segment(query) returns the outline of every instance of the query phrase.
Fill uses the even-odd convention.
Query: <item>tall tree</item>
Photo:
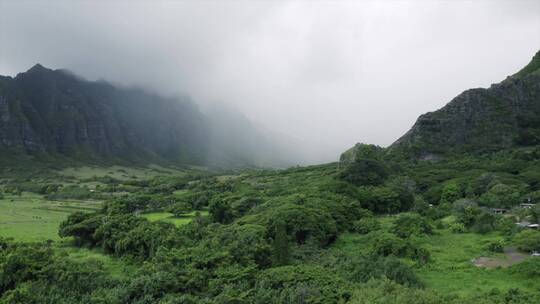
[[[287,265],[289,260],[289,245],[285,223],[280,219],[275,226],[275,235],[273,243],[273,247],[274,263],[279,266]]]

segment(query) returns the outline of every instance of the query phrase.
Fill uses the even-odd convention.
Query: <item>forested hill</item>
[[[139,88],[119,87],[103,81],[87,81],[66,70],[51,70],[39,64],[13,78],[0,76],[0,154],[7,156],[22,155],[34,157],[53,157],[60,160],[67,159],[86,162],[122,162],[126,163],[163,162],[210,165],[223,167],[242,166],[283,166],[287,164],[287,154],[276,157],[281,151],[279,145],[274,145],[247,119],[236,119],[242,115],[234,112],[216,122],[216,115],[202,113],[197,106],[185,97],[164,97]],[[259,161],[264,157],[266,162]]]
[[[468,90],[459,95],[441,109],[421,115],[411,129],[403,136],[390,146],[390,151],[404,153],[422,158],[429,158],[453,152],[473,152],[478,153],[494,151],[507,148],[540,144],[540,50],[533,58],[531,62],[519,72],[501,82],[486,89],[480,88]]]

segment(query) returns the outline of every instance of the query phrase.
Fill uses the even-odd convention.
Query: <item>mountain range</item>
[[[42,156],[86,161],[139,162],[164,162],[228,167],[247,166],[286,166],[291,164],[291,159],[299,160],[285,145],[284,137],[276,136],[257,126],[239,112],[218,104],[204,114],[188,97],[165,97],[141,88],[117,86],[104,81],[88,81],[66,70],[52,70],[37,64],[29,70],[14,77],[0,76],[0,153],[7,155],[24,155],[38,158]]]
[[[11,155],[49,156],[87,161],[166,162],[227,167],[236,166],[267,166],[282,167],[297,163],[303,157],[293,148],[302,144],[287,137],[275,134],[254,124],[237,110],[218,105],[203,113],[188,97],[165,97],[140,88],[116,86],[104,81],[87,81],[66,70],[52,70],[37,64],[29,70],[14,77],[0,76],[0,154]],[[528,65],[515,74],[488,88],[469,89],[457,96],[441,109],[421,115],[411,129],[386,149],[386,153],[421,159],[436,159],[456,153],[488,153],[499,150],[540,144],[540,51]],[[354,148],[343,154],[342,158],[349,158]]]

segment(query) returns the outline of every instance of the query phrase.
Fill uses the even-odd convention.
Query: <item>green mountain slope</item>
[[[505,80],[486,89],[478,88],[465,91],[439,110],[421,115],[409,131],[390,146],[389,151],[393,153],[403,153],[421,158],[430,158],[455,152],[473,152],[478,153],[495,151],[507,148],[540,144],[540,51],[534,57],[530,64],[514,75],[509,77]]]

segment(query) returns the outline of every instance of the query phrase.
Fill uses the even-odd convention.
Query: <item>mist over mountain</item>
[[[274,140],[262,132],[240,113],[232,109],[217,105],[204,113],[187,97],[164,97],[150,91],[139,88],[119,87],[104,81],[87,81],[66,70],[51,70],[39,64],[15,77],[0,77],[0,149],[5,153],[16,154],[20,153],[38,156],[51,156],[66,157],[79,160],[141,162],[168,162],[207,165],[223,167],[254,166],[281,167],[290,165],[299,160],[301,156],[293,157],[284,145],[274,144]]]
[[[439,108],[466,88],[485,87],[522,67],[540,45],[540,2],[492,0],[464,1],[162,1],[158,4],[151,1],[92,1],[53,0],[38,5],[35,1],[0,1],[0,42],[0,74],[13,76],[39,62],[48,67],[67,68],[89,80],[106,79],[115,83],[153,88],[162,94],[188,94],[198,104],[217,101],[232,105],[252,121],[279,133],[288,135],[303,143],[315,143],[318,149],[306,148],[298,153],[314,155],[317,163],[335,161],[341,151],[358,141],[388,146],[412,126],[419,114]],[[323,148],[332,153],[317,155]]]

